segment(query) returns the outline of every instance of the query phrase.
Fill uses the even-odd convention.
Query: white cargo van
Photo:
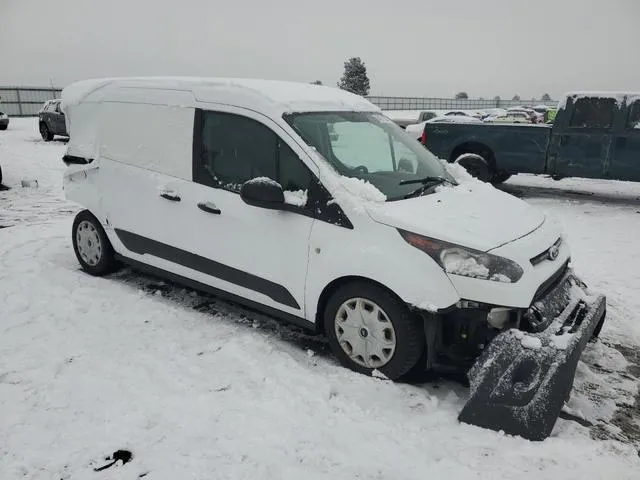
[[[123,78],[80,82],[65,88],[62,98],[70,140],[64,160],[69,166],[63,178],[66,197],[86,207],[73,222],[73,246],[82,268],[92,275],[104,275],[124,263],[243,304],[326,335],[337,358],[345,366],[366,374],[378,370],[392,379],[402,379],[416,371],[428,369],[470,369],[472,396],[460,419],[530,437],[547,436],[571,387],[577,361],[587,341],[598,332],[604,319],[605,298],[590,294],[569,268],[569,249],[558,227],[524,202],[473,179],[460,184],[448,173],[448,167],[363,98],[337,89],[313,85],[256,80],[169,78]],[[545,416],[522,414],[522,409],[546,412]],[[566,334],[562,342],[555,346],[554,338]]]

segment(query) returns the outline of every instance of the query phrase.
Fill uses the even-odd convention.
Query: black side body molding
[[[63,161],[67,166],[71,164],[87,164],[91,163],[94,159],[89,159],[82,157],[75,156],[69,155],[64,155],[62,159]]]
[[[130,266],[138,271],[166,279],[177,284],[213,295],[222,299],[230,301],[238,304],[262,314],[290,323],[311,332],[317,332],[317,328],[316,324],[305,319],[253,301],[208,285],[138,261],[129,258],[116,253],[114,257],[119,261]]]
[[[127,249],[141,255],[149,254],[220,279],[263,294],[279,303],[293,308],[300,309],[299,305],[295,299],[285,287],[271,281],[209,259],[136,234],[116,228],[115,233]]]

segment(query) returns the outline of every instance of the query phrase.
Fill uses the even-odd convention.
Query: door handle
[[[177,193],[169,191],[164,191],[160,193],[160,196],[165,199],[176,202],[179,202],[181,199],[179,195]]]
[[[221,210],[217,208],[217,207],[214,203],[210,202],[201,202],[197,204],[198,208],[208,213],[217,214],[217,215],[221,214]]]

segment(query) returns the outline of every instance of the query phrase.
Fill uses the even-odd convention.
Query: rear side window
[[[635,100],[628,108],[628,115],[626,125],[626,129],[631,129],[640,130],[640,100]]]
[[[575,128],[590,128],[607,129],[611,127],[613,123],[614,113],[617,104],[615,99],[609,98],[592,97],[590,98],[580,98],[575,101],[573,112],[570,123],[570,127]]]
[[[200,150],[194,164],[194,181],[209,186],[239,192],[243,183],[256,177],[268,177],[280,183],[285,191],[307,190],[312,178],[311,173],[294,151],[271,130],[264,125],[252,119],[238,115],[220,112],[202,111]]]

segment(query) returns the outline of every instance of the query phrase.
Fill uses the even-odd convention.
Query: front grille
[[[563,277],[568,267],[570,259],[567,259],[557,271],[553,274],[544,282],[540,285],[536,292],[534,296],[534,301],[535,301],[543,297],[551,290],[556,287],[558,283]]]

